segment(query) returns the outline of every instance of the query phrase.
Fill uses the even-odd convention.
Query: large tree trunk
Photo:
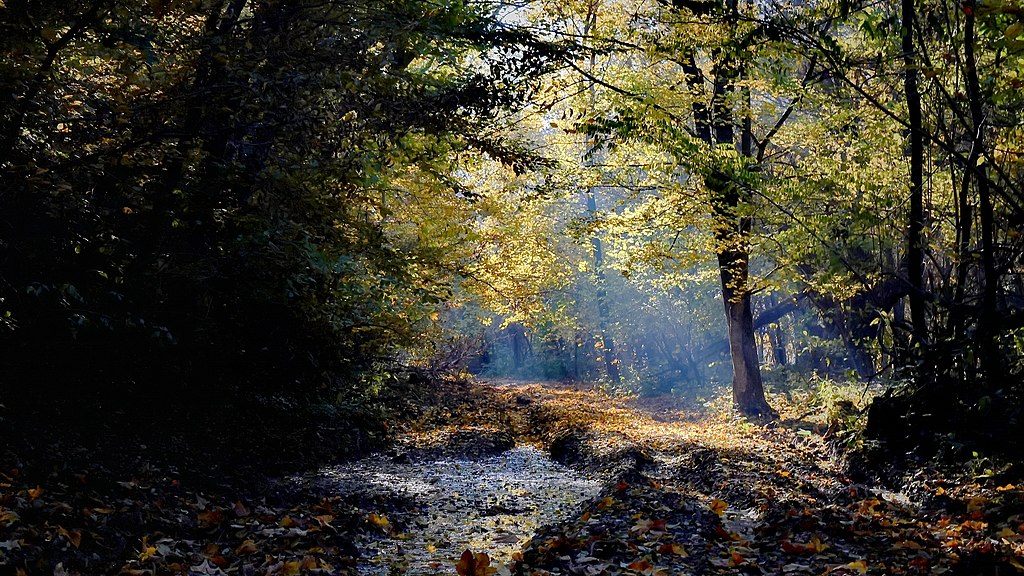
[[[741,413],[751,416],[768,416],[774,413],[765,399],[755,340],[748,282],[750,219],[739,215],[738,210],[742,201],[737,185],[724,170],[714,170],[704,178],[711,196],[713,224],[715,232],[733,376],[732,387],[735,406]],[[706,106],[699,96],[704,90],[704,76],[697,65],[695,56],[691,53],[682,61],[689,87],[695,97],[692,110],[696,132],[711,148],[719,145],[734,146],[735,127],[732,111],[727,100],[734,87],[733,82],[737,72],[735,64],[728,59],[716,66],[711,106]],[[749,125],[745,123],[742,147],[750,157]]]
[[[749,271],[747,250],[728,248],[719,253],[718,258],[722,283],[722,292],[728,328],[730,354],[733,368],[733,378],[732,387],[734,404],[744,414],[754,416],[766,416],[773,413],[765,399],[757,352],[754,337],[753,318],[747,281]]]
[[[750,218],[739,214],[739,208],[743,200],[738,183],[732,180],[728,173],[718,170],[705,180],[711,194],[717,249],[733,374],[732,388],[734,404],[741,413],[750,416],[770,416],[773,412],[765,399],[754,333],[749,284],[749,238],[751,226]],[[712,102],[714,145],[734,146],[734,118],[726,98],[733,90],[734,65],[728,61],[716,71],[715,88]],[[740,150],[747,159],[751,156],[749,123],[745,122]]]

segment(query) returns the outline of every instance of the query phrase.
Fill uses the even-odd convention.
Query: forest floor
[[[481,523],[496,515],[514,512],[506,502],[485,502],[488,511],[471,513],[458,501],[426,518],[430,503],[405,494],[352,496],[325,479],[344,472],[346,464],[306,474],[244,482],[238,477],[200,483],[179,469],[134,458],[132,467],[75,458],[73,466],[32,466],[40,451],[69,449],[38,443],[34,453],[0,446],[0,575],[143,574],[344,574],[380,571],[364,563],[368,544],[397,555],[384,573],[491,574],[665,574],[1013,574],[1024,571],[1024,488],[993,479],[918,470],[907,474],[896,490],[852,481],[825,437],[832,433],[801,404],[781,395],[769,399],[782,418],[765,426],[733,416],[724,397],[700,404],[673,397],[646,398],[618,397],[583,386],[505,381],[474,383],[445,381],[418,390],[418,417],[396,434],[396,443],[370,467],[407,470],[411,462],[441,462],[468,477],[482,478],[489,461],[522,447],[537,447],[572,473],[566,476],[528,453],[515,481],[521,496],[542,479],[537,467],[563,485],[580,492],[576,503],[520,533],[505,525],[498,536],[476,541],[467,554],[445,551],[416,569],[398,560],[421,543],[414,534],[435,524]]]

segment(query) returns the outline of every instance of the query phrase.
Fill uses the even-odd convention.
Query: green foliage
[[[0,221],[2,364],[9,378],[42,381],[56,390],[118,396],[142,390],[169,394],[185,389],[225,395],[279,392],[332,398],[366,394],[362,374],[378,372],[399,350],[414,345],[447,295],[451,270],[458,266],[449,244],[469,241],[427,231],[425,220],[442,210],[457,231],[456,211],[468,205],[451,178],[463,153],[481,149],[514,166],[525,167],[532,157],[510,140],[486,137],[499,110],[518,101],[533,74],[547,66],[554,48],[495,21],[493,7],[457,2],[358,0],[344,3],[294,2],[97,2],[85,4],[10,1],[0,7],[3,113],[0,117],[0,175],[4,208]]]

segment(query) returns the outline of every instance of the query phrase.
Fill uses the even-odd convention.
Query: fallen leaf
[[[146,546],[143,550],[139,555],[139,561],[144,562],[150,558],[156,555],[158,550],[155,546]]]
[[[650,562],[645,559],[641,560],[635,561],[625,566],[625,568],[638,572],[644,573],[648,573],[653,572],[654,566]]]
[[[688,557],[689,555],[684,546],[678,543],[672,542],[674,543],[668,543],[661,545],[658,549],[659,552],[667,554],[672,554],[683,557]]]
[[[233,507],[233,511],[237,517],[246,517],[250,515],[251,511],[240,501],[236,501]]]
[[[235,553],[239,555],[246,555],[255,553],[258,549],[254,541],[250,539],[247,539],[240,545],[235,549]]]
[[[72,530],[68,530],[63,527],[59,528],[59,533],[67,539],[76,549],[80,547],[82,536],[81,531]]]
[[[456,564],[456,569],[459,576],[484,576],[497,571],[489,568],[490,562],[489,556],[483,552],[474,554],[468,549],[463,552],[460,559]]]
[[[384,515],[380,515],[375,513],[370,513],[367,517],[368,522],[375,527],[385,532],[389,530],[391,526],[389,521]]]
[[[857,560],[849,563],[844,566],[850,569],[855,570],[864,575],[867,572],[868,568],[867,562],[864,560]]]
[[[224,517],[223,510],[218,509],[213,510],[198,512],[198,519],[202,526],[207,527],[218,525],[224,522]]]
[[[723,515],[728,506],[728,505],[725,501],[715,498],[717,499],[713,499],[710,505],[710,510],[720,517]]]
[[[795,554],[819,553],[829,548],[829,545],[825,544],[815,535],[808,543],[796,543],[786,540],[782,541],[781,545],[783,550],[788,553]]]

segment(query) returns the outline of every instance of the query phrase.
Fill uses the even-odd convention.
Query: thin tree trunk
[[[591,239],[592,252],[594,263],[594,275],[596,286],[595,296],[598,312],[598,324],[601,349],[601,356],[606,369],[607,377],[612,384],[618,384],[622,381],[615,350],[614,339],[609,329],[610,308],[607,297],[606,282],[604,271],[604,258],[602,241],[599,235],[595,232]],[[586,191],[586,204],[588,213],[592,216],[597,213],[597,205],[593,188]],[[592,4],[588,13],[584,34],[586,36],[596,23],[596,6]],[[589,86],[591,107],[596,106],[596,90],[592,81]],[[590,73],[593,74],[595,67],[595,56],[592,52],[590,59]],[[591,143],[588,135],[585,144],[588,149]],[[593,166],[593,160],[583,162],[588,166]]]
[[[918,87],[917,69],[918,65],[914,49],[914,28],[916,16],[914,0],[902,0],[902,49],[905,68],[904,82],[908,109],[910,160],[910,209],[908,231],[907,250],[909,283],[911,287],[909,297],[912,331],[912,344],[923,346],[927,343],[927,326],[925,306],[923,278],[924,257],[923,242],[924,218],[923,195],[923,173],[924,159],[921,99]]]
[[[622,382],[616,354],[614,339],[608,327],[610,314],[610,308],[608,303],[604,270],[604,258],[602,241],[596,233],[591,239],[592,250],[594,261],[596,288],[595,294],[598,310],[598,322],[602,348],[601,353],[608,378],[613,385]],[[596,200],[592,191],[588,191],[587,200],[588,213],[595,214],[597,209]]]
[[[991,197],[987,178],[977,174],[975,182],[979,197],[979,207],[982,261],[984,273],[984,283],[982,297],[982,315],[980,325],[980,341],[983,370],[989,378],[999,378],[1002,374],[1002,364],[996,340],[999,331],[998,324],[997,302],[999,279],[995,261],[993,232],[995,224]],[[964,36],[965,70],[973,134],[971,155],[978,158],[984,149],[985,121],[974,47],[975,41],[975,0],[968,0],[963,9],[966,15]]]

